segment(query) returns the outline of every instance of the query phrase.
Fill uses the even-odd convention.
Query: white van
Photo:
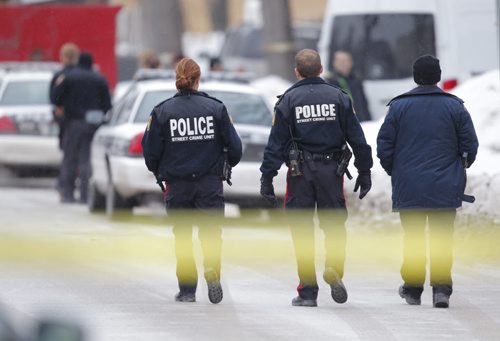
[[[364,81],[364,85],[373,119],[382,117],[386,112],[385,106],[391,98],[414,87],[412,75],[412,64],[417,57],[424,54],[433,54],[441,60],[442,76],[441,88],[449,90],[470,77],[491,69],[498,68],[499,59],[495,0],[358,0],[354,1],[336,0],[328,0],[320,41],[318,45],[325,68],[330,70],[333,53],[338,50],[346,50],[352,53],[355,65],[355,71]]]

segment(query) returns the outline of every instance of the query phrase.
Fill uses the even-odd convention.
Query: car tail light
[[[143,151],[142,144],[142,139],[144,135],[143,131],[133,137],[130,143],[128,150],[129,155],[132,156],[142,156]]]
[[[458,85],[458,81],[455,79],[451,79],[443,81],[442,86],[443,90],[447,91],[451,90],[457,86]]]
[[[18,130],[16,125],[12,118],[8,116],[0,116],[0,133],[16,133]]]

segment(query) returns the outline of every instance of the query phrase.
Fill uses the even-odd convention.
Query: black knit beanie
[[[429,55],[425,55],[420,57],[414,62],[413,69],[413,74],[415,83],[422,85],[430,85],[437,84],[441,79],[441,72],[439,60],[433,56]]]
[[[91,54],[87,52],[82,52],[79,57],[78,66],[85,69],[92,69],[93,59]]]

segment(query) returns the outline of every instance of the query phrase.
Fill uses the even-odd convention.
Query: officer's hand
[[[58,118],[60,118],[64,117],[64,107],[60,106],[56,106],[54,110],[54,115]]]
[[[274,192],[273,179],[272,177],[268,177],[262,176],[261,179],[261,186],[260,193],[270,204],[274,209],[277,205],[277,200]]]
[[[358,172],[358,176],[355,183],[354,192],[357,192],[358,189],[361,188],[359,196],[360,199],[363,199],[370,190],[372,185],[371,180],[371,171],[369,170],[367,171],[360,171]]]

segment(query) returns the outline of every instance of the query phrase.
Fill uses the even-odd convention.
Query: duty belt
[[[334,152],[322,154],[312,153],[305,151],[304,152],[304,157],[305,161],[319,161],[327,163],[333,161],[338,161],[342,153],[338,152]]]

